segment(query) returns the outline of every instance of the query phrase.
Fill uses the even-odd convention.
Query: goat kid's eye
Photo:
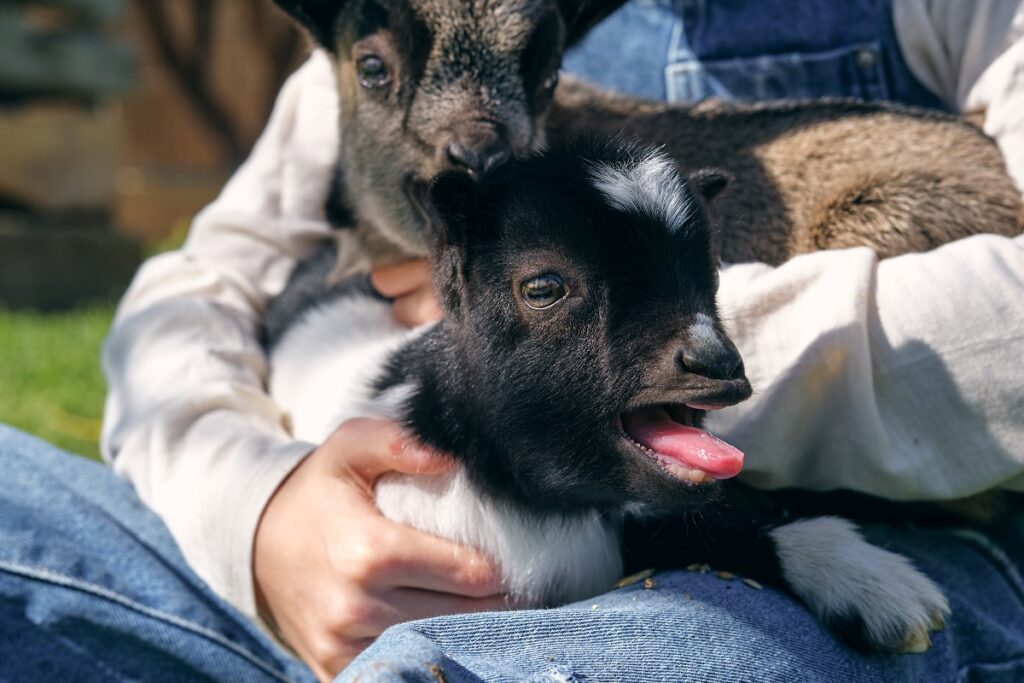
[[[384,85],[388,83],[390,79],[390,75],[386,64],[379,56],[373,55],[368,55],[359,59],[356,66],[358,79],[361,84],[367,88],[376,88]]]
[[[568,289],[561,277],[555,274],[546,274],[526,280],[522,283],[520,289],[524,302],[531,308],[539,310],[549,308],[566,297],[568,293]]]

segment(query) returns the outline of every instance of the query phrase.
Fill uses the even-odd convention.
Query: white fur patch
[[[608,590],[622,574],[618,520],[601,519],[595,514],[582,517],[529,517],[509,506],[479,495],[462,469],[435,478],[392,474],[381,479],[376,490],[378,507],[386,517],[427,532],[477,548],[494,558],[502,569],[505,588],[518,606],[533,607],[577,600]],[[402,406],[416,388],[410,384],[395,386],[371,400],[371,386],[390,354],[429,328],[409,330],[396,324],[388,304],[366,297],[352,297],[326,303],[304,315],[277,345],[271,358],[271,395],[291,417],[294,437],[319,444],[343,422],[354,417],[399,417]]]
[[[662,153],[652,153],[636,161],[620,165],[614,165],[603,163],[593,164],[591,168],[592,183],[607,198],[611,205],[621,210],[653,217],[663,222],[671,233],[680,230],[690,218],[694,207],[694,201],[689,191],[683,184],[673,161]]]
[[[396,417],[401,397],[392,393],[390,400],[371,402],[371,387],[390,354],[427,330],[429,326],[408,330],[395,321],[389,304],[369,297],[353,296],[328,302],[309,311],[287,332],[271,356],[270,393],[290,417],[295,438],[320,444],[342,423],[353,417]]]
[[[942,626],[943,616],[949,612],[948,603],[938,587],[914,567],[908,559],[868,543],[851,522],[835,517],[820,517],[790,523],[771,531],[785,579],[793,590],[821,620],[859,616],[865,627],[865,634],[873,646],[898,651],[922,651],[930,643],[928,632]]]
[[[703,313],[697,313],[694,318],[694,322],[688,327],[688,334],[692,343],[696,345],[702,343],[711,346],[717,346],[721,344],[721,340],[714,327],[714,322],[711,317]]]
[[[480,496],[461,468],[452,473],[433,477],[420,477],[392,474],[381,479],[376,488],[377,506],[388,518],[478,549],[495,559],[502,569],[504,588],[518,607],[542,607],[580,600],[609,590],[623,572],[618,520],[603,519],[595,512],[581,517],[529,516],[503,503]]]

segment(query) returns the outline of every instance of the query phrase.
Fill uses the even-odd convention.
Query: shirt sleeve
[[[1024,56],[1024,3],[1014,0],[900,0],[893,3],[893,19],[901,49],[908,66],[919,80],[955,111],[968,112],[981,110],[985,112],[984,131],[997,140],[1007,163],[1007,168],[1020,190],[1024,192]]]
[[[105,458],[135,486],[141,498],[163,518],[192,566],[213,588],[249,616],[256,616],[251,569],[253,538],[261,514],[272,493],[314,445],[294,441],[283,426],[281,413],[265,392],[266,362],[257,338],[258,318],[269,297],[281,289],[296,260],[330,232],[322,214],[337,151],[337,96],[327,56],[317,53],[284,86],[266,129],[248,161],[237,172],[218,199],[197,217],[183,249],[156,257],[143,265],[122,301],[103,352],[103,365],[109,385],[102,446]]]
[[[981,234],[926,253],[905,255],[880,262],[869,248],[811,253],[774,268],[761,264],[736,265],[723,269],[720,299],[723,315],[745,360],[755,397],[737,406],[709,414],[707,427],[747,452],[746,476],[752,484],[771,488],[795,486],[821,490],[845,488],[898,499],[938,500],[964,497],[996,486],[1024,491],[1024,373],[1020,361],[1024,347],[1024,240]]]

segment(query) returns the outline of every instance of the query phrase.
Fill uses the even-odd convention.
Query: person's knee
[[[443,617],[390,630],[357,661],[348,672],[398,671],[423,674],[427,665],[437,668],[451,681],[466,673],[485,678],[499,671],[503,677],[540,681],[587,680],[701,681],[706,683],[832,681],[839,670],[849,682],[874,680],[879,668],[867,669],[863,658],[839,644],[802,605],[779,591],[759,590],[737,579],[726,580],[711,573],[665,572],[656,574],[651,582],[621,589],[578,604],[552,610]]]

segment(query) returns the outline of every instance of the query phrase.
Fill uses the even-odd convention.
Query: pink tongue
[[[742,470],[744,455],[741,451],[708,433],[699,429],[682,425],[672,420],[664,409],[657,408],[631,412],[623,416],[623,428],[632,439],[658,454],[673,459],[688,468],[705,471],[715,479],[727,479],[735,476]]]

